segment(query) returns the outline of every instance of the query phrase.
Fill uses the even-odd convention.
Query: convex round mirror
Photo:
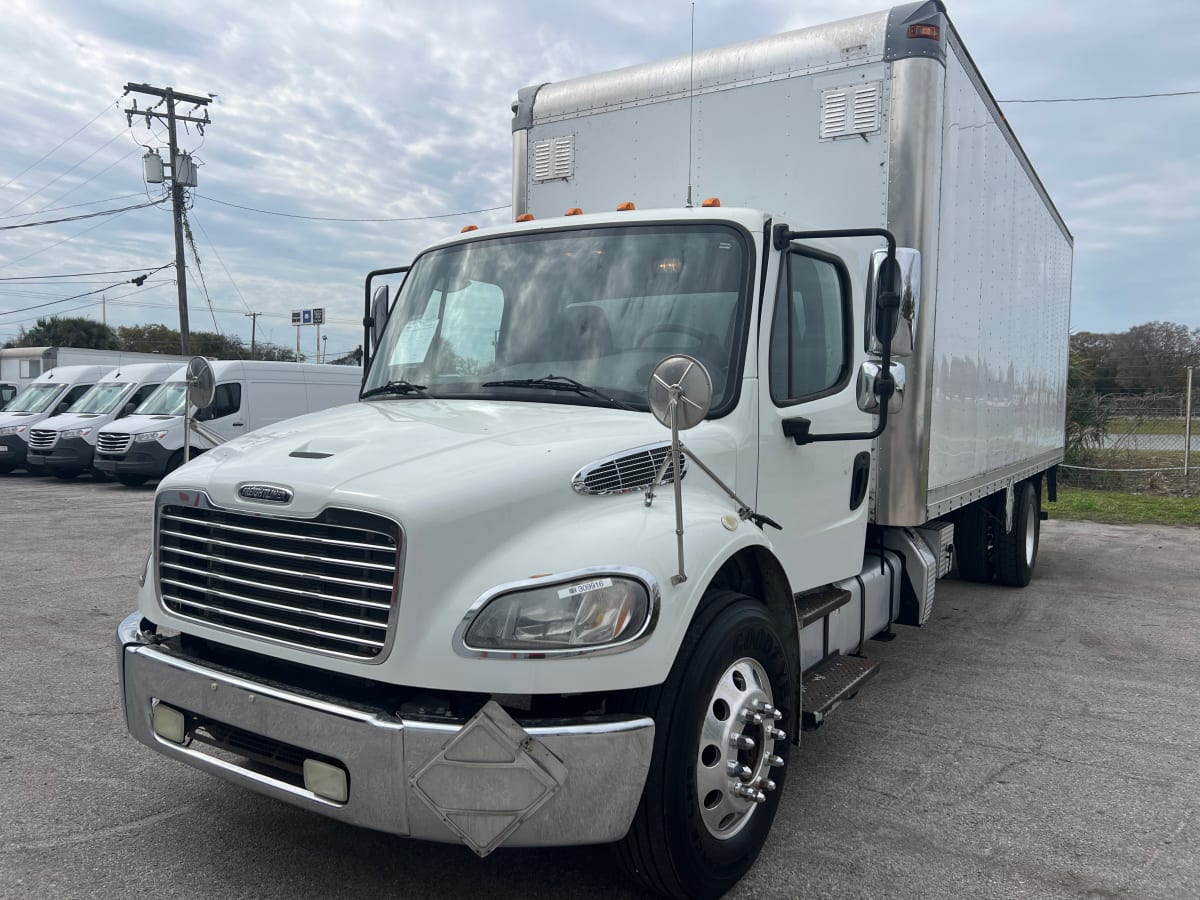
[[[680,354],[667,357],[659,362],[651,373],[648,385],[648,400],[651,411],[659,422],[669,428],[674,424],[679,430],[686,430],[694,427],[704,420],[711,406],[713,395],[713,389],[711,379],[702,363],[692,357]]]
[[[187,365],[186,372],[188,399],[198,410],[206,409],[212,404],[215,393],[215,378],[213,370],[208,360],[198,356],[192,358]]]

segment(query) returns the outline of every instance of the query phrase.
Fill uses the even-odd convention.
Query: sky
[[[330,359],[361,344],[362,282],[367,270],[409,263],[422,247],[471,223],[483,226],[511,221],[511,104],[519,87],[619,68],[688,52],[692,3],[681,0],[576,0],[572,2],[443,2],[332,0],[305,3],[208,1],[202,4],[7,0],[0,54],[0,343],[45,314],[84,315],[118,326],[157,322],[179,326],[173,268],[163,268],[139,286],[119,282],[174,261],[170,204],[58,224],[12,227],[136,205],[162,196],[162,187],[142,183],[144,147],[166,147],[166,128],[138,117],[127,125],[125,83],[144,83],[201,96],[213,95],[205,134],[182,130],[179,144],[200,163],[189,219],[200,266],[187,250],[190,328],[219,331],[249,340],[255,311],[258,338],[294,348],[293,309],[325,308],[324,347]],[[1200,94],[1145,99],[1058,103],[1002,103],[1002,108],[1075,237],[1072,331],[1119,331],[1153,319],[1200,327],[1195,273],[1200,263]],[[949,14],[997,100],[1014,101],[1200,91],[1200,2],[1169,0],[1132,7],[1107,0],[948,0]],[[696,0],[694,38],[697,51],[883,9],[872,0]],[[311,358],[318,352],[315,328],[303,328],[301,350]],[[294,216],[409,221],[324,221]],[[58,276],[129,269],[135,271],[71,278]]]

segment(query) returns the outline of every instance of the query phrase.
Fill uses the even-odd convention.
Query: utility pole
[[[138,109],[135,98],[132,109],[124,109],[130,126],[134,115],[144,117],[148,127],[151,118],[165,120],[168,126],[172,198],[181,343],[182,355],[190,355],[190,339],[188,319],[186,276],[183,239],[184,187],[193,172],[189,158],[187,167],[181,167],[181,157],[178,150],[177,122],[193,122],[201,134],[210,120],[206,109],[203,118],[176,114],[176,102],[193,104],[192,112],[211,103],[211,98],[175,92],[171,87],[159,88],[144,84],[126,83],[125,94],[136,93],[159,98],[159,102],[145,109]],[[166,112],[155,109],[165,102]],[[181,168],[191,169],[186,178]]]
[[[256,338],[256,327],[257,317],[261,316],[262,312],[250,312],[242,315],[252,318],[251,360],[255,358]]]

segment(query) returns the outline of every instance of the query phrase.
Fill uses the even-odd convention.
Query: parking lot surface
[[[1024,590],[941,581],[929,626],[898,629],[899,639],[867,648],[884,665],[879,677],[817,732],[804,735],[769,844],[732,898],[1095,898],[1200,898],[1200,531],[1165,527],[1124,527],[1050,521],[1045,524],[1037,578]],[[126,736],[118,711],[113,632],[132,604],[150,538],[152,490],[16,475],[0,477],[0,610],[0,897],[411,898],[641,897],[612,867],[604,848],[499,851],[483,861],[459,846],[416,843],[343,825],[249,793],[158,756]]]

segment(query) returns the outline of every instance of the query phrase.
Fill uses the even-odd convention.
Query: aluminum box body
[[[927,2],[599,75],[522,89],[514,106],[514,212],[554,217],[573,207],[602,212],[630,200],[640,209],[679,207],[714,195],[727,205],[757,207],[795,228],[887,227],[905,245],[922,252],[922,296],[916,317],[914,355],[904,359],[908,382],[904,406],[876,445],[871,520],[884,525],[918,525],[1062,461],[1073,240],[939,2]],[[938,39],[908,37],[913,24],[938,26]]]

